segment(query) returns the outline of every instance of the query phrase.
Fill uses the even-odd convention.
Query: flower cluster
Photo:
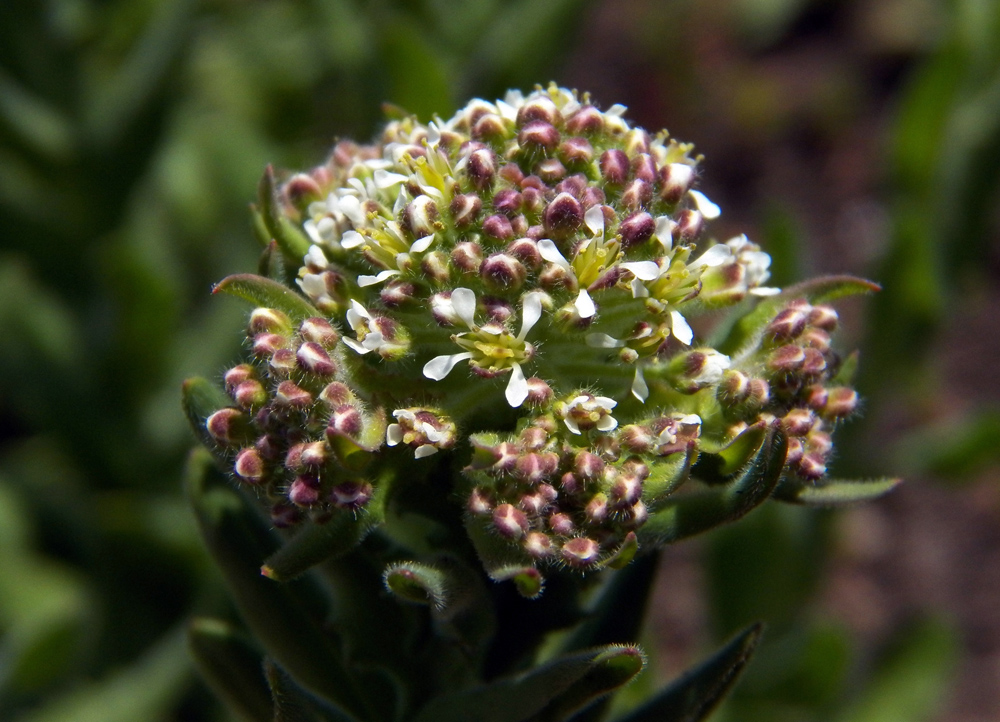
[[[586,96],[552,85],[492,102],[474,100],[448,120],[392,120],[373,145],[339,142],[325,165],[288,177],[269,201],[295,243],[282,247],[301,263],[275,279],[309,311],[303,319],[275,308],[258,308],[251,316],[248,359],[225,375],[233,405],[208,417],[205,427],[231,461],[237,478],[261,491],[281,524],[363,508],[383,484],[405,479],[404,462],[425,470],[451,456],[463,463],[468,523],[530,565],[552,564],[587,570],[621,557],[642,525],[689,476],[697,457],[723,449],[749,427],[780,426],[789,439],[785,475],[806,481],[822,478],[832,448],[831,431],[858,404],[855,394],[838,375],[841,363],[829,344],[837,313],[805,293],[768,287],[770,257],[744,235],[722,242],[700,240],[705,226],[722,212],[697,186],[700,160],[691,145],[629,125],[619,104],[602,111]],[[727,306],[752,310],[763,319],[739,343],[714,347],[697,342],[688,318]]]

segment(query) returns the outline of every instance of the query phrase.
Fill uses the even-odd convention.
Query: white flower
[[[703,193],[695,190],[690,190],[689,194],[694,201],[697,209],[706,220],[713,220],[717,218],[721,215],[721,211],[720,207],[707,198]]]
[[[344,336],[342,340],[345,344],[358,353],[363,355],[373,351],[378,351],[384,347],[389,345],[384,336],[374,325],[375,318],[357,300],[351,299],[351,307],[346,314],[347,322],[358,336],[357,340]]]
[[[521,366],[534,351],[525,340],[528,333],[542,315],[541,295],[538,291],[527,294],[522,300],[522,325],[519,334],[515,336],[495,326],[481,327],[475,323],[476,300],[474,292],[466,288],[457,288],[452,291],[450,301],[442,298],[437,301],[441,316],[446,317],[454,316],[468,328],[470,332],[454,335],[453,340],[466,351],[455,354],[437,356],[426,363],[423,369],[424,376],[435,381],[441,380],[448,376],[456,365],[466,360],[483,369],[500,372],[510,369],[511,373],[504,395],[511,407],[520,407],[528,396],[528,385]],[[444,307],[450,302],[451,313]]]
[[[731,362],[729,357],[713,349],[706,349],[701,352],[704,356],[703,365],[697,374],[691,379],[699,385],[711,385],[717,383],[721,380],[724,371],[730,367]]]
[[[454,424],[429,413],[423,409],[412,410],[408,409],[397,409],[392,413],[397,422],[390,425],[386,429],[386,444],[391,447],[403,442],[414,448],[414,457],[420,459],[435,454],[441,449],[450,447],[454,441]],[[419,417],[433,418],[441,424],[441,428]]]
[[[579,436],[583,430],[595,428],[600,431],[605,432],[615,429],[618,424],[617,420],[611,415],[611,411],[618,403],[609,397],[581,394],[567,403],[561,412],[564,422],[571,433]]]

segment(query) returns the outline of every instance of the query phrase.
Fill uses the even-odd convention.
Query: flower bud
[[[311,176],[304,173],[297,173],[290,178],[283,187],[283,191],[290,204],[299,211],[304,210],[310,203],[320,200],[323,196],[323,192],[316,180]]]
[[[678,236],[682,241],[689,242],[696,239],[701,232],[704,225],[704,218],[699,211],[689,209],[680,212],[676,219]]]
[[[380,300],[389,308],[397,308],[408,304],[415,301],[416,291],[415,285],[411,282],[398,280],[392,280],[383,287],[379,293]]]
[[[567,171],[564,165],[556,158],[548,158],[538,163],[535,169],[540,178],[547,183],[556,183],[566,176]]]
[[[269,365],[273,373],[280,376],[288,376],[298,368],[297,356],[296,353],[289,349],[277,349],[271,356],[269,360]]]
[[[601,132],[604,128],[604,121],[602,113],[596,108],[590,105],[585,105],[581,107],[566,120],[565,126],[567,131],[575,135],[592,135]]]
[[[823,305],[818,305],[812,307],[808,314],[808,323],[814,327],[829,332],[833,332],[837,327],[839,318],[836,310],[829,306]]]
[[[504,253],[497,253],[488,257],[482,264],[480,270],[480,276],[491,287],[498,290],[515,290],[523,284],[527,275],[525,267],[515,258]]]
[[[248,417],[240,410],[233,408],[223,408],[210,415],[206,420],[205,427],[209,434],[217,441],[222,444],[229,445],[239,443],[248,439],[251,430]]]
[[[803,437],[813,428],[817,420],[813,412],[808,409],[802,408],[794,408],[787,413],[782,419],[782,425],[786,433],[790,436]]]
[[[553,399],[553,391],[547,383],[538,377],[532,377],[527,379],[528,393],[526,400],[526,405],[537,408],[547,405]]]
[[[514,233],[512,225],[509,219],[501,215],[492,215],[484,220],[482,228],[485,235],[491,238],[501,241],[507,241],[514,237]]]
[[[351,402],[354,398],[354,395],[346,384],[336,381],[327,385],[320,393],[319,398],[328,405],[335,408]]]
[[[277,528],[282,529],[291,527],[300,522],[302,518],[302,513],[294,505],[283,503],[277,503],[272,506],[270,513],[272,524]]]
[[[693,183],[695,172],[691,165],[683,163],[672,163],[664,166],[660,169],[660,196],[667,203],[672,205],[678,203],[688,191]]]
[[[264,477],[265,473],[265,463],[259,452],[253,447],[241,449],[235,460],[234,469],[235,473],[242,479],[247,482],[253,484],[259,483]]]
[[[441,284],[446,283],[450,278],[450,271],[449,258],[443,251],[433,251],[425,254],[421,261],[420,267],[424,276],[436,283]]]
[[[367,481],[350,481],[333,486],[330,493],[329,500],[338,508],[350,510],[355,510],[364,506],[371,498],[373,494],[373,486]]]
[[[292,483],[288,491],[288,497],[291,502],[297,506],[309,506],[316,503],[319,498],[318,482],[314,477],[302,476],[298,476]]]
[[[254,366],[248,364],[240,364],[227,371],[224,376],[224,380],[227,391],[231,393],[243,382],[254,378],[255,374]]]
[[[518,127],[522,127],[534,121],[542,121],[549,124],[555,125],[562,122],[562,117],[554,102],[546,96],[540,96],[532,99],[524,103],[518,110],[516,117],[516,123]]]
[[[524,125],[518,134],[518,143],[521,147],[533,152],[538,151],[549,152],[555,149],[560,141],[560,132],[551,124],[541,120],[535,120]]]
[[[810,480],[817,480],[824,476],[827,470],[823,459],[816,455],[807,453],[803,455],[796,465],[796,472],[801,476]]]
[[[330,357],[324,349],[319,343],[311,342],[307,342],[300,345],[296,353],[296,357],[300,368],[304,371],[320,376],[332,376],[336,371],[336,367]]]
[[[786,341],[796,338],[805,330],[808,312],[796,307],[783,308],[766,327],[765,332],[773,340]]]
[[[491,187],[496,174],[496,161],[493,152],[487,149],[479,149],[470,154],[467,168],[469,177],[473,184],[479,191]]]
[[[318,344],[325,349],[332,349],[336,344],[339,337],[336,331],[330,322],[322,318],[313,317],[305,320],[300,324],[299,332],[304,340]]]
[[[608,510],[608,500],[606,495],[602,493],[597,493],[591,499],[586,506],[584,512],[588,520],[592,523],[600,523],[606,518]]]
[[[283,381],[278,386],[275,395],[275,404],[282,407],[295,408],[300,409],[310,405],[313,400],[311,394],[290,381]]]
[[[539,559],[545,558],[551,556],[554,552],[552,541],[546,534],[539,532],[531,532],[526,537],[523,544],[525,551],[534,558]]]
[[[624,152],[616,149],[604,151],[599,160],[599,166],[602,177],[607,184],[614,185],[621,185],[625,183],[628,178],[630,168],[630,164],[628,159]]]
[[[634,424],[630,424],[622,428],[619,433],[618,437],[620,444],[633,453],[651,453],[656,445],[657,441],[656,436],[643,426]]]
[[[858,401],[857,393],[853,389],[846,387],[836,387],[828,389],[828,399],[821,412],[824,417],[838,419],[845,418],[853,413],[857,407]]]
[[[486,113],[479,118],[474,125],[471,132],[472,137],[478,140],[489,142],[493,142],[503,140],[507,135],[507,128],[503,118],[496,114],[492,113]]]
[[[268,395],[266,390],[260,382],[254,379],[249,379],[239,384],[233,391],[232,395],[237,404],[244,408],[258,407],[266,403],[268,399]]]
[[[527,517],[524,513],[509,503],[498,505],[492,515],[493,526],[495,530],[507,539],[516,540],[521,538],[529,528]]]
[[[622,205],[627,209],[631,211],[635,211],[647,207],[652,199],[653,190],[651,184],[644,180],[636,179],[629,182],[622,193],[621,200]]]
[[[789,344],[780,347],[770,354],[767,361],[768,366],[772,371],[787,372],[799,369],[805,360],[805,351],[800,347],[793,344]]]
[[[349,438],[357,438],[363,430],[364,420],[360,411],[354,406],[350,404],[343,404],[335,409],[329,420],[326,432],[328,438],[339,436],[345,436]]]
[[[467,228],[476,221],[482,208],[482,200],[477,196],[473,194],[459,194],[454,196],[449,208],[456,228],[461,229]]]
[[[585,480],[594,480],[600,477],[604,473],[605,467],[605,462],[598,456],[586,450],[579,451],[574,460],[574,470],[577,475]]]
[[[478,516],[482,516],[493,513],[494,503],[488,492],[476,486],[472,491],[467,502],[466,507],[471,514]]]
[[[281,335],[270,333],[261,333],[254,336],[252,343],[252,351],[256,356],[263,357],[271,356],[280,349],[286,348],[289,341],[287,337]]]
[[[280,311],[268,308],[255,308],[250,317],[249,328],[250,334],[253,335],[264,333],[269,333],[283,335],[287,335],[291,333],[292,327],[291,321],[287,315]]]
[[[733,369],[727,369],[723,374],[717,390],[717,394],[720,401],[725,404],[730,404],[739,403],[746,400],[750,394],[750,378],[743,372]]]
[[[597,561],[599,556],[599,545],[593,540],[586,537],[576,537],[566,542],[563,546],[561,552],[562,559],[570,566],[578,568],[583,568],[591,565]]]
[[[408,204],[404,212],[403,221],[404,226],[410,231],[414,238],[420,238],[433,234],[438,228],[439,224],[437,220],[439,214],[437,206],[433,199],[426,195],[419,195]]]
[[[633,215],[624,220],[620,225],[618,231],[622,239],[622,246],[627,249],[644,243],[652,237],[656,227],[654,219],[649,213],[641,212]]]
[[[593,160],[594,150],[589,141],[581,137],[571,137],[562,142],[557,151],[559,156],[565,165],[571,168],[578,168],[587,164]]]
[[[568,193],[560,193],[549,204],[544,211],[543,219],[546,230],[552,235],[561,238],[565,237],[573,233],[582,224],[584,213],[583,208],[578,200]]]
[[[801,368],[801,372],[806,375],[815,377],[821,374],[827,367],[827,362],[822,352],[815,348],[809,347],[804,349],[804,359]]]

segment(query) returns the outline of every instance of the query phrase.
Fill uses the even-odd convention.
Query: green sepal
[[[243,299],[258,307],[272,308],[284,312],[295,322],[311,317],[321,316],[320,312],[304,298],[285,285],[269,278],[253,274],[236,274],[227,277],[213,287],[212,293],[223,293]]]
[[[697,465],[693,471],[695,477],[708,483],[717,483],[726,481],[741,469],[761,447],[767,434],[767,426],[763,421],[747,428],[728,444],[715,450],[702,447],[702,452]]]
[[[698,452],[693,444],[685,451],[672,454],[665,459],[657,460],[649,464],[650,473],[643,485],[643,496],[648,506],[655,510],[660,502],[668,497],[688,479],[695,459]]]
[[[623,687],[634,679],[645,668],[645,656],[639,647],[631,645],[610,645],[593,659],[591,668],[578,680],[558,696],[535,718],[539,722],[560,722],[568,720],[585,707]]]
[[[201,377],[193,377],[184,381],[182,385],[182,406],[186,417],[195,435],[204,446],[214,452],[218,447],[217,441],[207,432],[205,423],[208,417],[219,410],[233,405],[232,399],[220,388],[215,384]]]
[[[544,588],[545,579],[539,570],[532,566],[506,566],[489,570],[490,577],[496,582],[512,581],[520,595],[528,599],[536,599],[541,595]]]
[[[391,563],[383,574],[383,580],[386,588],[389,592],[406,601],[441,609],[446,606],[448,596],[444,572],[432,566],[413,561]]]
[[[706,719],[731,688],[748,662],[762,634],[763,625],[757,623],[748,628],[709,658],[668,686],[643,705],[615,722],[699,722]]]
[[[285,671],[272,660],[268,659],[263,662],[263,673],[269,687],[272,709],[268,722],[351,722],[355,719],[340,710],[311,695],[299,686],[295,682]]]
[[[275,241],[268,241],[258,260],[258,274],[263,277],[282,283],[286,282],[286,263]]]
[[[348,553],[362,542],[369,532],[383,521],[383,512],[378,493],[363,509],[356,511],[338,510],[330,520],[324,523],[309,522],[264,562],[260,569],[261,575],[279,582],[286,582],[296,578],[318,564]]]
[[[249,640],[231,624],[223,620],[208,618],[195,618],[189,625],[187,635],[189,650],[202,676],[213,690],[224,702],[229,710],[241,719],[256,722],[271,722],[273,718],[271,696],[262,669],[262,656]]]
[[[780,428],[770,427],[760,448],[740,475],[731,482],[703,491],[671,497],[661,509],[652,514],[639,531],[639,540],[641,545],[660,546],[706,531],[721,524],[738,519],[767,499],[775,488],[781,475],[787,450],[787,440]]]
[[[195,513],[203,540],[221,573],[246,625],[270,654],[304,686],[361,718],[366,718],[365,705],[350,672],[341,659],[336,645],[299,596],[305,589],[300,582],[280,586],[260,575],[260,561],[273,551],[275,540],[256,513],[215,468],[207,451],[197,448],[190,456],[186,476],[186,493]]]
[[[624,656],[634,657],[639,652],[633,647],[609,646],[564,656],[515,676],[503,678],[493,682],[435,698],[416,716],[415,722],[524,722],[528,720],[552,720],[565,718],[546,715],[550,705],[554,714],[562,703],[569,710],[574,702],[578,703],[585,690],[575,687],[591,674],[606,685],[616,680],[619,686],[632,678],[637,671],[633,660],[624,660]],[[560,703],[560,697],[569,695]],[[630,650],[623,654],[622,649]]]
[[[903,481],[899,478],[882,478],[867,480],[824,479],[814,482],[793,478],[783,478],[773,493],[775,499],[786,502],[812,506],[834,506],[875,499],[891,491]]]
[[[634,558],[639,548],[638,540],[635,532],[630,531],[626,535],[620,545],[613,551],[611,555],[599,563],[598,568],[602,568],[621,569],[627,566]]]
[[[836,275],[816,278],[786,288],[780,294],[766,298],[758,303],[753,309],[733,324],[726,339],[717,345],[719,351],[728,355],[732,355],[755,339],[758,335],[783,306],[795,299],[804,298],[811,303],[828,303],[843,297],[872,293],[882,289],[879,285],[871,281],[848,275]]]
[[[288,262],[300,266],[305,255],[308,251],[311,243],[307,236],[283,215],[277,203],[276,184],[273,167],[268,165],[262,177],[258,187],[258,201],[263,222],[270,239],[275,241],[285,256]]]

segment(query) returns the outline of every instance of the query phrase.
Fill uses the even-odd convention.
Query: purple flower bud
[[[858,398],[857,394],[854,390],[847,387],[835,387],[828,390],[828,399],[822,411],[823,417],[838,419],[844,418],[852,414],[857,407],[858,403]]]
[[[268,399],[267,391],[260,382],[254,379],[249,379],[239,384],[233,391],[232,395],[237,404],[244,408],[258,407],[266,403]]]
[[[345,436],[351,438],[357,438],[363,430],[364,420],[359,410],[351,404],[343,404],[335,409],[330,418],[326,432],[328,437]]]
[[[502,241],[507,241],[514,237],[514,232],[510,220],[501,215],[491,215],[483,223],[483,233],[487,236],[494,239]]]
[[[319,200],[323,197],[323,192],[320,186],[312,176],[303,173],[299,173],[292,176],[284,185],[283,191],[289,203],[300,211],[304,210],[310,203]]]
[[[767,404],[770,400],[770,387],[765,379],[755,378],[750,381],[747,403],[754,408],[760,408]]]
[[[269,360],[269,365],[274,374],[287,376],[298,368],[296,353],[289,349],[279,349],[274,352]]]
[[[575,198],[579,199],[581,195],[588,186],[588,180],[586,176],[578,173],[567,178],[558,183],[555,187],[556,193],[567,193]]]
[[[805,351],[799,346],[792,344],[787,344],[776,349],[768,358],[767,365],[771,370],[784,372],[793,371],[801,367],[805,359]]]
[[[332,349],[336,344],[339,337],[336,331],[330,322],[325,319],[313,317],[305,320],[300,325],[299,332],[303,340],[316,343],[326,349]]]
[[[521,193],[513,189],[508,189],[499,190],[493,197],[493,206],[496,211],[512,219],[520,212],[523,200]]]
[[[318,482],[315,478],[306,476],[298,476],[292,483],[288,491],[288,497],[291,502],[297,506],[309,506],[316,503],[319,498]]]
[[[660,169],[660,181],[661,185],[660,196],[666,203],[675,204],[680,201],[690,188],[694,180],[695,172],[693,166],[683,163],[672,163],[664,166]]]
[[[580,199],[584,209],[587,210],[595,206],[604,204],[606,199],[604,191],[600,188],[593,186],[589,186],[583,190]]]
[[[251,313],[249,325],[249,331],[251,335],[266,333],[285,335],[290,334],[292,327],[291,320],[282,312],[274,309],[266,308],[257,308]]]
[[[336,367],[328,354],[320,344],[311,341],[301,344],[296,353],[296,356],[299,366],[303,371],[321,376],[332,376],[336,371]]]
[[[636,246],[646,242],[653,236],[656,226],[654,219],[649,213],[643,212],[632,215],[623,221],[619,227],[618,231],[622,239],[622,244],[625,249]]]
[[[554,552],[552,541],[546,534],[539,532],[531,532],[526,537],[523,544],[525,551],[534,558],[539,559],[545,558],[551,556]]]
[[[548,443],[550,435],[547,431],[536,426],[529,426],[522,431],[519,438],[519,443],[522,449],[526,451],[539,451]]]
[[[614,506],[621,508],[630,507],[638,501],[641,495],[642,489],[642,483],[638,476],[632,474],[622,473],[614,481],[609,490],[609,496]]]
[[[651,453],[657,444],[657,438],[650,430],[640,425],[632,424],[622,427],[618,435],[619,443],[633,453]]]
[[[552,151],[559,144],[560,138],[559,131],[550,123],[536,119],[524,125],[518,134],[518,142],[521,147],[533,151]]]
[[[234,408],[224,408],[215,412],[206,419],[205,426],[209,434],[219,443],[230,445],[246,440],[249,430],[249,420],[243,412]]]
[[[413,283],[407,281],[393,280],[383,286],[379,293],[380,300],[389,308],[397,308],[415,301],[416,289]]]
[[[796,472],[801,476],[807,479],[815,481],[819,479],[825,475],[827,470],[823,459],[816,455],[807,453],[803,455],[796,466]]]
[[[686,242],[696,239],[701,232],[704,225],[704,219],[702,215],[699,211],[687,209],[679,213],[676,219],[677,225],[677,231],[681,240]]]
[[[467,508],[470,513],[477,516],[482,516],[492,513],[494,506],[493,500],[488,492],[476,486],[472,491],[467,502]]]
[[[355,510],[364,506],[371,498],[373,494],[373,488],[371,484],[365,481],[351,481],[335,485],[331,490],[329,498],[335,506],[342,509]]]
[[[574,168],[588,164],[593,160],[594,154],[594,150],[589,141],[581,137],[571,137],[562,142],[557,151],[564,164],[569,167]]]
[[[280,349],[286,348],[288,343],[288,338],[281,335],[270,333],[261,333],[254,336],[252,346],[252,352],[257,356],[261,357],[270,356]]]
[[[225,373],[224,380],[227,391],[231,393],[243,382],[254,378],[255,374],[254,366],[248,364],[241,364],[234,367]]]
[[[822,352],[815,348],[809,348],[803,349],[804,355],[804,359],[801,367],[801,371],[804,375],[814,377],[820,375],[827,367],[827,362]]]
[[[733,369],[727,369],[723,374],[717,390],[717,395],[721,403],[728,404],[741,403],[747,399],[750,393],[750,378],[743,372]]]
[[[824,457],[831,452],[833,445],[831,436],[825,432],[814,430],[806,436],[806,445],[810,453],[814,453],[822,457]]]
[[[514,162],[508,162],[499,169],[498,173],[501,178],[514,186],[520,187],[525,175],[521,168]]]
[[[439,227],[438,217],[439,213],[435,201],[427,195],[419,195],[408,204],[404,211],[403,224],[415,239],[433,234]]]
[[[564,165],[560,162],[558,158],[549,158],[538,163],[535,169],[540,178],[547,183],[556,183],[566,176],[567,171]]]
[[[606,518],[608,510],[608,500],[605,494],[599,493],[594,495],[586,506],[584,512],[589,521],[593,523],[600,523]]]
[[[836,310],[829,306],[823,305],[818,305],[812,307],[808,314],[808,322],[810,325],[827,332],[833,332],[837,327],[839,318]]]
[[[776,340],[790,340],[802,333],[806,326],[807,312],[795,307],[788,307],[779,312],[766,328],[767,335]]]
[[[235,461],[234,468],[235,473],[242,479],[247,482],[253,484],[259,483],[263,478],[265,474],[265,466],[264,461],[259,452],[253,447],[242,449],[237,456]]]
[[[278,386],[275,395],[275,403],[279,406],[294,408],[304,408],[310,405],[313,400],[311,394],[290,381],[283,381]]]
[[[825,353],[830,349],[831,341],[829,334],[825,331],[818,328],[811,328],[807,327],[798,340],[800,344],[805,347],[815,349],[821,353]]]
[[[552,531],[563,536],[569,536],[576,532],[576,526],[569,515],[560,512],[549,515],[547,522]]]
[[[485,113],[476,122],[472,129],[472,137],[477,140],[489,142],[498,141],[504,139],[507,135],[507,128],[504,121],[500,116],[493,113]]]
[[[629,182],[623,191],[621,198],[621,202],[624,207],[633,211],[647,207],[652,199],[653,192],[652,185],[648,182],[640,179],[636,179]]]
[[[545,227],[551,234],[560,237],[566,237],[582,225],[584,212],[581,203],[568,193],[560,193],[549,203],[544,212],[543,219]]]
[[[476,221],[482,208],[482,200],[477,196],[473,194],[459,194],[454,196],[449,208],[456,228],[463,229],[468,227]]]
[[[532,377],[527,379],[528,391],[526,402],[529,406],[537,408],[545,405],[549,403],[553,397],[553,391],[547,383],[538,377]]]
[[[528,101],[518,109],[516,117],[516,123],[518,127],[522,127],[534,121],[541,121],[549,124],[556,125],[562,122],[562,118],[561,114],[551,99],[543,96],[539,96]]]
[[[515,258],[504,253],[497,253],[488,257],[482,264],[480,270],[480,277],[494,289],[515,290],[523,284],[527,275],[527,271],[522,263]]]
[[[605,462],[598,456],[586,450],[579,451],[574,460],[574,470],[577,475],[583,479],[589,481],[597,479],[604,473],[605,467]]]
[[[802,437],[809,433],[816,423],[817,419],[811,410],[803,408],[793,408],[781,420],[782,426],[787,434],[790,436]]]
[[[518,507],[527,514],[536,515],[540,513],[547,505],[547,501],[541,495],[537,494],[526,494],[522,496],[518,503]]]
[[[599,161],[599,165],[602,177],[607,184],[614,185],[623,185],[629,177],[630,165],[628,158],[623,151],[616,149],[612,149],[604,152],[601,156]]]
[[[656,164],[652,157],[646,152],[634,157],[631,163],[632,176],[637,179],[653,185],[657,178],[657,169]]]
[[[599,552],[599,545],[594,540],[584,537],[576,537],[566,542],[563,546],[561,551],[562,559],[570,566],[578,568],[584,568],[590,566],[598,560]]]
[[[456,245],[451,254],[451,262],[461,273],[478,273],[483,259],[483,255],[482,248],[476,242],[465,241]]]
[[[433,251],[425,254],[421,261],[420,268],[425,277],[437,283],[442,284],[447,282],[450,278],[450,271],[449,258],[443,251]]]
[[[510,243],[505,250],[506,253],[520,261],[526,266],[532,269],[536,269],[542,264],[542,258],[537,245],[536,241],[529,238],[521,238]]]
[[[496,163],[495,156],[491,150],[485,149],[480,149],[475,151],[470,155],[467,167],[469,176],[477,190],[482,190],[491,187],[496,174]]]
[[[585,105],[580,108],[567,119],[565,126],[567,131],[575,135],[593,135],[603,130],[604,126],[604,121],[602,113],[591,105]]]
[[[320,394],[319,397],[323,402],[334,408],[341,406],[348,403],[353,400],[354,396],[349,387],[345,384],[341,382],[332,382],[326,386]]]
[[[509,503],[498,505],[492,515],[493,526],[495,530],[507,539],[516,540],[521,538],[528,529],[528,519],[524,513]]]
[[[650,140],[649,135],[643,128],[634,128],[627,133],[624,140],[625,150],[630,157],[634,157],[643,154],[648,154],[650,145]]]

